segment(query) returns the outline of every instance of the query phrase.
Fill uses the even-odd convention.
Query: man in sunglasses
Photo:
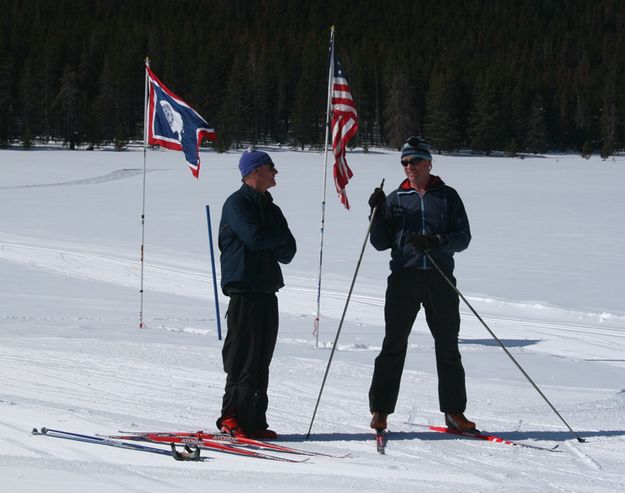
[[[230,297],[227,314],[227,334],[222,351],[223,365],[227,376],[220,418],[216,421],[219,429],[234,436],[267,439],[277,438],[277,434],[268,428],[266,417],[268,402],[267,392],[269,376],[269,368],[276,342],[278,329],[278,306],[276,292],[285,285],[279,263],[288,264],[296,254],[296,242],[280,209],[273,201],[268,189],[276,185],[275,178],[278,172],[268,153],[250,149],[242,154],[239,164],[243,185],[224,202],[219,230],[219,246],[221,253],[221,286],[224,293]]]
[[[437,368],[439,405],[447,426],[463,431],[474,430],[476,425],[464,416],[466,401],[465,376],[458,345],[460,323],[458,295],[433,265],[428,256],[444,271],[446,276],[455,284],[453,254],[468,248],[471,237],[468,219],[462,202],[457,192],[445,184],[440,177],[431,174],[432,160],[429,143],[418,137],[410,137],[401,150],[401,161],[406,177],[397,190],[387,195],[378,187],[371,196],[368,204],[377,210],[371,228],[370,243],[379,251],[391,249],[390,274],[387,287],[385,305],[385,336],[380,354],[376,357],[373,377],[369,393],[370,409],[373,415],[371,427],[378,430],[386,429],[388,415],[394,412],[399,391],[410,331],[422,305],[424,309],[427,323],[435,342],[435,352]]]

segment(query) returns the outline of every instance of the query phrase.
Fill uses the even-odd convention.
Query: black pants
[[[458,337],[460,324],[458,295],[435,269],[422,270],[414,269],[405,269],[397,272],[392,272],[388,279],[385,307],[385,336],[380,354],[376,357],[374,372],[369,394],[370,410],[389,414],[394,412],[399,390],[407,350],[408,338],[421,305],[424,307],[427,323],[435,342],[435,352],[437,368],[439,405],[442,412],[464,412],[466,405],[465,375],[458,346]],[[455,277],[448,275],[449,279],[455,284]]]
[[[218,429],[221,425],[221,420],[226,417],[236,417],[240,426],[249,433],[267,430],[266,412],[268,405],[267,391],[269,378],[269,368],[277,339],[278,325],[278,309],[277,298],[274,293],[243,293],[231,295],[227,315],[227,334],[222,351],[223,364],[227,377],[222,406],[222,414],[217,423]]]

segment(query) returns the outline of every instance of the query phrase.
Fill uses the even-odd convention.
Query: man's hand
[[[408,238],[407,242],[414,247],[417,252],[427,252],[437,248],[442,244],[438,236],[432,235],[410,234]]]
[[[386,196],[383,190],[378,187],[374,191],[370,197],[368,202],[369,206],[373,209],[373,208],[380,207],[384,205],[386,200]]]

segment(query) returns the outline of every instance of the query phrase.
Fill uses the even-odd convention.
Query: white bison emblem
[[[182,134],[184,130],[183,125],[183,120],[180,114],[174,110],[174,109],[167,101],[161,100],[160,104],[165,115],[165,117],[173,133],[179,134],[177,138],[180,143],[182,140]]]

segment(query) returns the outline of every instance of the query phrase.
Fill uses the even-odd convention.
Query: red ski
[[[197,440],[205,440],[225,443],[232,446],[239,447],[247,447],[291,454],[310,456],[317,456],[335,458],[344,458],[349,456],[349,454],[340,456],[309,451],[277,444],[267,442],[250,438],[236,437],[229,435],[220,433],[216,434],[202,431],[192,432],[136,432],[120,431],[121,435],[108,435],[105,437],[126,440],[136,440],[138,437],[151,439],[155,437],[158,439],[170,437],[174,437],[187,438]]]
[[[527,448],[552,452],[562,452],[558,448],[557,444],[552,447],[544,447],[527,443],[508,440],[495,435],[483,433],[478,430],[472,431],[462,431],[441,426],[422,425],[415,423],[405,423],[411,426],[417,426],[425,428],[435,432],[446,433],[464,437],[482,440]]]
[[[294,463],[299,463],[306,462],[308,458],[299,460],[271,455],[240,447],[229,443],[214,441],[204,438],[198,438],[194,436],[181,436],[170,434],[148,433],[143,434],[121,435],[109,435],[105,438],[112,439],[131,440],[155,443],[178,444],[184,444],[188,446],[197,447],[201,449],[207,449],[214,450],[230,454],[270,460]]]

